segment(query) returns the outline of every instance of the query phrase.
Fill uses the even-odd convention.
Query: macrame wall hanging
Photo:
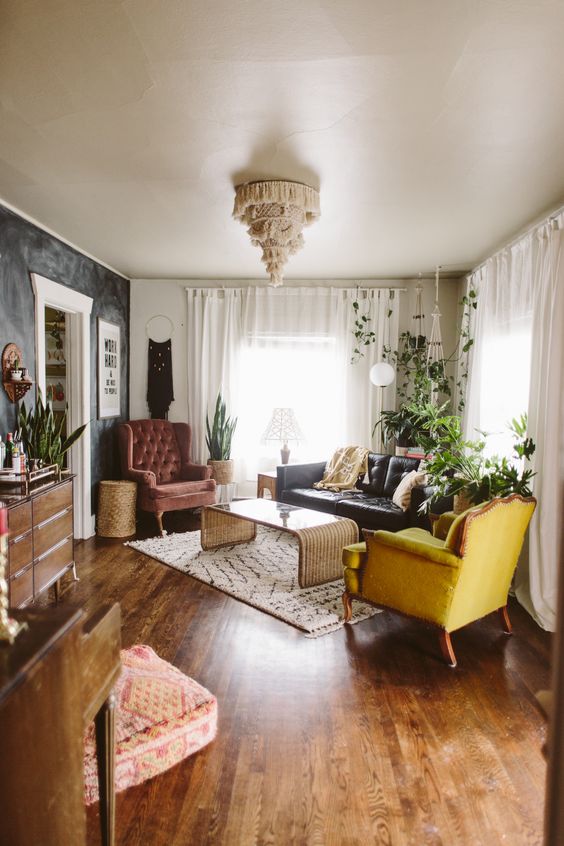
[[[168,419],[168,413],[171,402],[174,401],[172,365],[172,344],[171,340],[174,329],[174,325],[170,319],[164,315],[155,315],[147,321],[146,332],[148,339],[148,365],[147,402],[152,419]],[[168,331],[170,335],[167,339],[159,341],[152,338],[150,334],[158,334],[159,329],[157,321],[161,320],[169,323]],[[162,333],[166,335],[166,324]]]

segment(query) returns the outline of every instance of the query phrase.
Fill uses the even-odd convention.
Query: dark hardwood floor
[[[80,583],[66,582],[61,602],[83,605],[91,612],[105,602],[119,600],[122,610],[124,647],[143,642],[215,693],[219,703],[219,736],[210,746],[156,779],[117,795],[117,841],[120,846],[197,846],[204,844],[354,846],[358,844],[529,845],[542,842],[545,765],[541,751],[546,729],[533,694],[548,684],[549,638],[514,601],[511,605],[515,636],[505,636],[495,615],[452,636],[460,666],[453,671],[442,662],[435,631],[387,612],[319,639],[308,639],[297,630],[114,541],[95,539],[76,546]],[[89,846],[99,843],[96,805],[88,814]]]

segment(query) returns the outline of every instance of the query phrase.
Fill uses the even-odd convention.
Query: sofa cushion
[[[383,497],[371,497],[365,494],[360,494],[341,500],[337,504],[336,512],[337,516],[346,517],[355,521],[364,528],[373,529],[382,529],[394,532],[409,527],[408,513],[397,507],[390,499]]]
[[[301,507],[315,510],[326,513],[335,514],[337,503],[342,496],[341,492],[334,492],[309,488],[291,488],[283,491],[281,497],[281,501]]]
[[[388,465],[390,460],[390,456],[381,454],[369,453],[368,458],[368,464],[367,481],[361,479],[356,486],[360,491],[371,494],[374,496],[382,496]]]
[[[191,494],[215,490],[215,485],[213,480],[200,480],[202,481],[175,482],[159,484],[154,487],[149,489],[149,495],[152,500],[178,496],[184,496]]]
[[[391,499],[397,487],[404,476],[409,472],[413,470],[417,470],[419,466],[420,460],[418,459],[401,456],[391,456],[389,462],[382,495]]]

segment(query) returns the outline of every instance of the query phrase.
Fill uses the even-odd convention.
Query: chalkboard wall
[[[8,342],[14,342],[22,349],[23,365],[29,368],[31,378],[35,380],[35,305],[30,273],[34,272],[93,298],[91,321],[91,387],[92,508],[95,509],[97,485],[100,479],[119,478],[119,465],[114,430],[117,423],[129,418],[129,306],[130,288],[129,281],[100,265],[6,208],[0,205],[0,352]],[[97,421],[97,354],[96,345],[98,316],[119,325],[121,329],[121,414],[119,419]],[[0,387],[0,432],[4,439],[6,431],[14,431],[16,420],[16,405],[10,402],[4,390]],[[33,389],[26,395],[26,405],[35,398]]]

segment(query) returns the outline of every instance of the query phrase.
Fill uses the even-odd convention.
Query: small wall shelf
[[[12,373],[16,359],[22,367],[22,354],[20,348],[14,343],[8,343],[3,351],[1,361],[3,386],[11,402],[15,403],[21,400],[33,385],[33,381],[29,379],[12,379]]]

